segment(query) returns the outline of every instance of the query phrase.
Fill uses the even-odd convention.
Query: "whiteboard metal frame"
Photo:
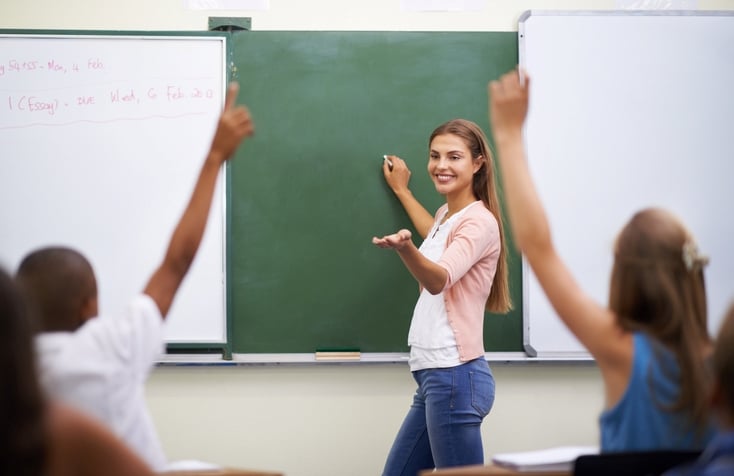
[[[526,63],[526,22],[535,16],[581,16],[614,17],[642,16],[646,17],[659,16],[679,17],[684,16],[699,17],[734,17],[734,12],[718,10],[703,11],[699,10],[529,10],[520,15],[518,22],[518,44],[519,66],[524,67]],[[531,341],[532,327],[532,322],[530,318],[532,311],[529,301],[529,287],[528,278],[532,272],[529,265],[523,255],[522,259],[523,277],[523,347],[528,356],[532,358],[556,360],[567,359],[594,360],[587,351],[575,352],[553,352],[540,350],[535,347]],[[709,308],[709,327],[720,316],[712,315]],[[709,70],[700,74],[712,74]],[[708,288],[707,292],[709,296],[711,292]]]
[[[55,30],[0,29],[0,39],[82,40],[146,40],[155,41],[159,40],[176,41],[212,41],[220,44],[221,55],[219,62],[222,66],[221,100],[219,110],[224,104],[229,76],[228,57],[230,45],[230,34],[222,32],[202,32],[196,35],[189,32],[174,32],[102,31],[79,32]],[[217,247],[221,262],[220,276],[221,280],[221,298],[218,302],[222,311],[221,333],[214,337],[201,339],[187,338],[166,338],[165,343],[174,348],[189,348],[221,346],[227,355],[230,350],[231,326],[228,319],[226,270],[227,234],[226,224],[227,208],[227,166],[225,162],[218,174],[218,190],[214,202],[222,203],[220,208],[210,210],[210,218],[216,216],[221,223],[222,240]],[[172,228],[164,241],[174,232]],[[204,156],[197,158],[203,164]],[[140,283],[141,292],[145,283]],[[180,205],[185,208],[186,203]]]

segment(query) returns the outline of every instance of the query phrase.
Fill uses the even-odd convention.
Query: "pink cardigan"
[[[438,263],[448,271],[448,278],[443,291],[448,320],[455,336],[461,361],[466,362],[484,355],[483,330],[485,304],[490,292],[496,270],[501,247],[498,223],[493,214],[481,202],[469,207],[458,220],[449,233],[445,250]],[[445,203],[436,213],[436,217],[442,216],[447,206]]]

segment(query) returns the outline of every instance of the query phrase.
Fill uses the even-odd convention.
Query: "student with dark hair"
[[[48,399],[44,395],[38,382],[32,340],[32,324],[24,303],[13,280],[4,270],[0,270],[0,386],[3,390],[0,394],[0,474],[18,476],[96,476],[102,474],[109,476],[145,476],[153,474],[144,462],[111,432],[98,422],[71,408]]]
[[[17,279],[28,301],[40,316],[41,328],[36,340],[42,384],[48,393],[94,416],[106,424],[157,471],[163,469],[167,463],[145,403],[144,384],[163,348],[163,323],[178,289],[195,257],[205,229],[219,171],[224,163],[233,156],[241,141],[253,133],[254,127],[248,111],[244,106],[236,106],[237,84],[231,84],[225,106],[187,207],[175,228],[163,260],[150,278],[141,293],[131,300],[124,315],[98,318],[96,277],[87,259],[78,251],[61,247],[49,247],[32,252],[22,260],[17,273]]]

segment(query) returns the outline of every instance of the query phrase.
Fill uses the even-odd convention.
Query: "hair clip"
[[[687,241],[682,248],[682,260],[687,270],[690,271],[696,268],[701,268],[709,263],[709,256],[700,254],[698,247],[694,241]]]

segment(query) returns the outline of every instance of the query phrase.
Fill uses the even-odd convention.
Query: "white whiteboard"
[[[525,130],[529,167],[548,212],[555,243],[580,285],[600,302],[607,304],[614,238],[636,209],[660,205],[673,211],[690,227],[703,251],[711,256],[711,263],[706,269],[710,330],[715,333],[729,303],[734,299],[734,216],[730,209],[734,199],[734,16],[728,12],[548,12],[529,11],[519,21],[520,62],[532,79],[531,104]],[[526,350],[540,357],[589,355],[556,316],[529,267],[525,265],[523,300]]]
[[[153,271],[161,263],[171,234],[185,207],[207,150],[223,103],[226,57],[225,37],[131,36],[81,35],[70,36],[28,35],[0,35],[0,147],[2,151],[2,172],[0,176],[0,264],[13,273],[26,253],[41,246],[62,245],[79,249],[91,262],[97,275],[101,316],[119,314],[133,295],[142,291]],[[208,224],[198,255],[173,304],[165,326],[167,343],[220,343],[226,341],[224,214],[224,193],[221,175]]]

